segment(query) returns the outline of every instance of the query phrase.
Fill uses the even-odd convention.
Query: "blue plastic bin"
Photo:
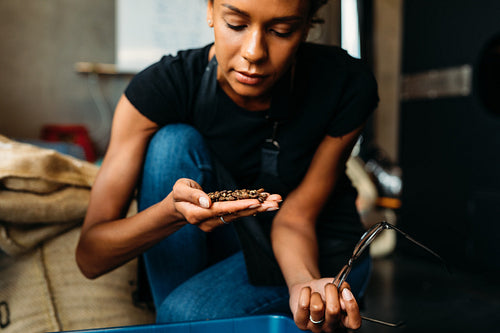
[[[260,316],[255,316],[225,319],[167,324],[157,324],[134,326],[72,331],[70,332],[107,333],[305,333],[297,327],[291,318],[285,316],[275,315],[262,315]]]

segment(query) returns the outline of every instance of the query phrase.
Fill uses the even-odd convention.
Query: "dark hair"
[[[310,0],[310,4],[309,15],[308,15],[311,21],[311,24],[321,23],[325,23],[323,19],[316,16],[317,13],[319,9],[323,6],[328,3],[329,0]]]
[[[310,5],[308,17],[311,21],[311,24],[322,23],[324,23],[324,20],[316,16],[317,13],[319,9],[329,1],[330,0],[308,0],[310,1]],[[215,0],[208,0],[212,2]]]

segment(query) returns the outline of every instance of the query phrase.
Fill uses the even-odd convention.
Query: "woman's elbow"
[[[75,256],[76,263],[80,271],[86,278],[90,279],[94,279],[102,275],[102,273],[97,270],[95,265],[92,264],[87,253],[84,249],[83,250],[80,244],[76,247]]]

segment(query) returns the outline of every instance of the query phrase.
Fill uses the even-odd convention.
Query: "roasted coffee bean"
[[[245,189],[237,190],[225,190],[212,192],[208,193],[209,198],[214,202],[223,201],[232,201],[253,198],[259,200],[260,203],[264,202],[267,198],[269,194],[265,193],[263,188],[256,190],[249,190]]]

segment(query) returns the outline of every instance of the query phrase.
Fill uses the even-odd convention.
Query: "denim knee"
[[[172,291],[164,300],[162,304],[157,310],[157,323],[163,323],[226,318],[267,313],[288,313],[288,288],[284,286],[254,286],[249,283],[243,252],[239,251],[233,255],[207,268],[195,275]]]
[[[194,180],[203,186],[212,182],[213,176],[211,157],[207,146],[201,134],[194,127],[184,124],[172,124],[163,127],[154,135],[149,143],[146,153],[141,181],[139,188],[139,209],[142,210],[158,202],[168,195],[176,181],[180,178],[188,178]]]
[[[149,167],[163,168],[167,165],[175,167],[176,162],[181,167],[189,161],[194,163],[202,169],[211,169],[211,163],[206,144],[203,137],[196,129],[189,125],[183,124],[172,124],[163,127],[152,138],[148,146],[146,162],[154,162]]]

